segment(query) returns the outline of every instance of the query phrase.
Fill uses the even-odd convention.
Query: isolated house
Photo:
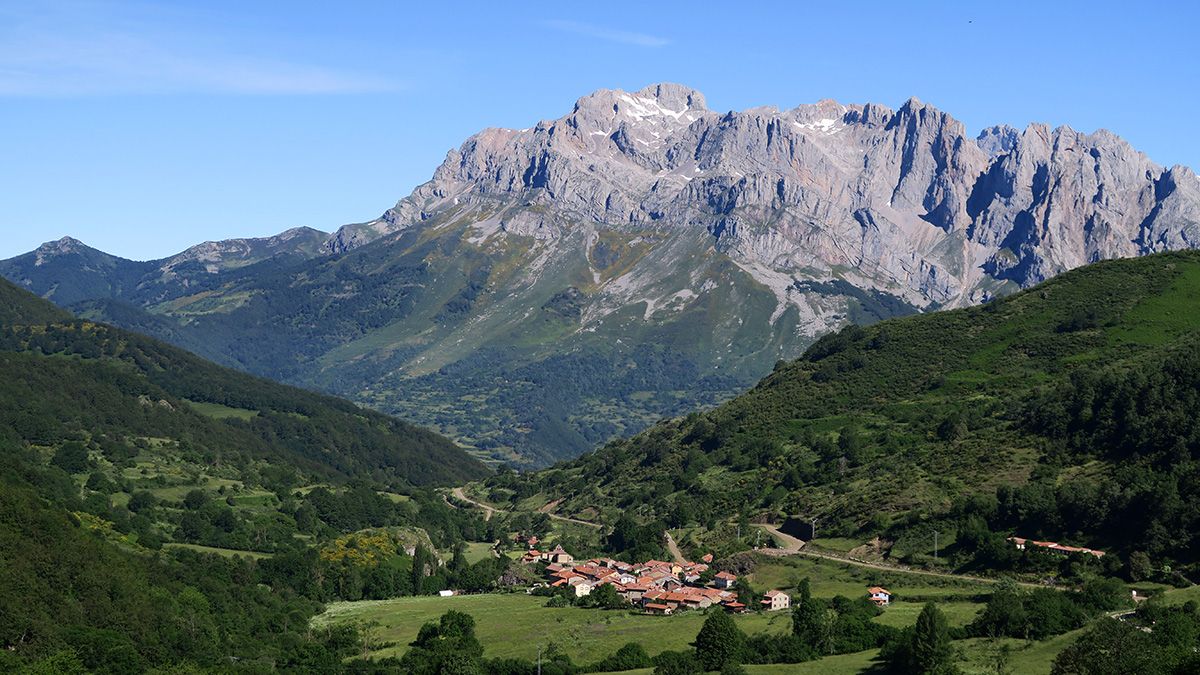
[[[766,611],[774,611],[788,609],[790,606],[790,596],[783,592],[778,590],[770,590],[765,593],[761,603]]]
[[[872,587],[868,589],[869,599],[878,606],[889,606],[892,595],[890,591],[882,587]]]

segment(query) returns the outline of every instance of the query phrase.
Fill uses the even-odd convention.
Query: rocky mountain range
[[[762,377],[780,359],[795,357],[817,337],[843,324],[986,301],[1095,260],[1196,247],[1200,239],[1200,180],[1187,166],[1161,167],[1111,132],[1081,133],[1067,127],[990,127],[973,139],[959,120],[913,98],[897,109],[823,101],[784,111],[768,107],[725,113],[710,111],[699,91],[663,83],[634,92],[602,90],[581,98],[568,115],[521,130],[487,129],[452,150],[432,178],[375,220],[324,233],[297,229],[269,239],[209,243],[161,261],[132,263],[64,239],[0,264],[0,274],[79,313],[143,330],[251,372],[333,392],[432,425],[494,459],[539,464],[580,452],[667,415],[718,402]]]

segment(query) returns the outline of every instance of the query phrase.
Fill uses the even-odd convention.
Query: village
[[[539,542],[535,536],[526,540],[530,547],[520,560],[524,565],[544,564],[546,587],[567,589],[574,598],[583,597],[608,584],[632,607],[639,608],[647,614],[668,615],[681,611],[719,606],[728,612],[741,613],[751,609],[740,599],[736,586],[739,577],[726,571],[711,572],[712,554],[703,555],[700,562],[649,560],[639,563],[628,563],[608,558],[594,558],[578,561],[559,545],[544,552],[533,547]],[[776,611],[790,609],[791,597],[781,590],[772,589],[755,598],[757,610]],[[891,593],[882,587],[871,587],[868,592],[871,601],[881,606],[888,605]]]

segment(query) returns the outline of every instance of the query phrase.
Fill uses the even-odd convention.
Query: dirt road
[[[492,516],[497,510],[489,505],[479,502],[467,497],[462,487],[457,487],[452,490],[452,495],[459,500],[469,503],[481,509],[485,512],[485,520],[490,520]]]
[[[669,531],[664,531],[667,547],[672,557],[673,562],[682,563],[687,562],[678,546]]]
[[[491,506],[467,497],[462,486],[451,489],[451,493],[455,498],[473,505],[478,508],[482,509],[485,513],[485,520],[490,520],[493,515],[502,511]],[[576,524],[595,529],[600,529],[603,527],[599,524],[563,516],[550,512],[550,509],[556,508],[558,501],[548,503],[539,509],[538,512],[544,513],[552,519]]]
[[[782,532],[772,525],[762,524],[753,525],[766,531],[785,546],[772,552],[772,549],[761,549],[757,552],[780,557],[792,555],[800,555],[819,558],[860,567],[884,571],[991,584],[999,583],[999,579],[935,571],[915,569],[894,565],[857,560],[819,552],[809,549],[805,550],[805,542]],[[1017,582],[1020,586],[1040,589],[1041,585],[1028,582]]]

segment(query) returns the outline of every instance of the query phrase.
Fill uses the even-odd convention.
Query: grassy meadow
[[[536,659],[539,648],[555,643],[578,664],[590,663],[610,654],[629,642],[640,642],[651,655],[667,650],[685,649],[694,639],[704,619],[699,611],[666,617],[642,615],[627,611],[545,607],[546,598],[518,594],[467,595],[447,598],[426,596],[398,598],[390,600],[333,603],[316,620],[317,625],[346,621],[373,623],[372,636],[375,640],[393,644],[370,654],[375,657],[398,656],[404,653],[424,622],[435,621],[446,611],[455,610],[471,614],[476,620],[476,635],[485,648],[485,656]],[[737,617],[738,624],[746,633],[790,631],[790,615],[787,611],[771,614],[753,614]]]
[[[640,642],[650,655],[669,650],[687,649],[704,621],[703,612],[685,612],[670,617],[648,616],[626,611],[545,607],[546,599],[519,593],[470,595],[450,597],[408,597],[388,600],[332,603],[314,622],[318,625],[352,621],[370,625],[373,639],[384,646],[371,653],[374,658],[403,655],[425,621],[434,621],[451,609],[472,614],[477,624],[476,632],[487,657],[536,658],[538,647],[556,643],[578,664],[587,664],[605,656],[629,642]],[[756,588],[791,589],[801,577],[808,577],[815,597],[861,597],[869,584],[882,583],[900,597],[922,598],[922,602],[896,601],[875,620],[885,625],[904,627],[914,624],[925,598],[944,598],[939,604],[953,627],[968,624],[984,605],[964,598],[988,591],[985,585],[900,574],[877,572],[836,563],[805,558],[763,558],[750,580]],[[874,659],[874,652],[833,657],[818,662],[834,670],[819,670],[817,663],[785,666],[755,666],[747,672],[858,672]],[[738,615],[737,622],[746,634],[765,632],[784,633],[791,629],[791,612]],[[468,558],[480,551],[468,548]]]

